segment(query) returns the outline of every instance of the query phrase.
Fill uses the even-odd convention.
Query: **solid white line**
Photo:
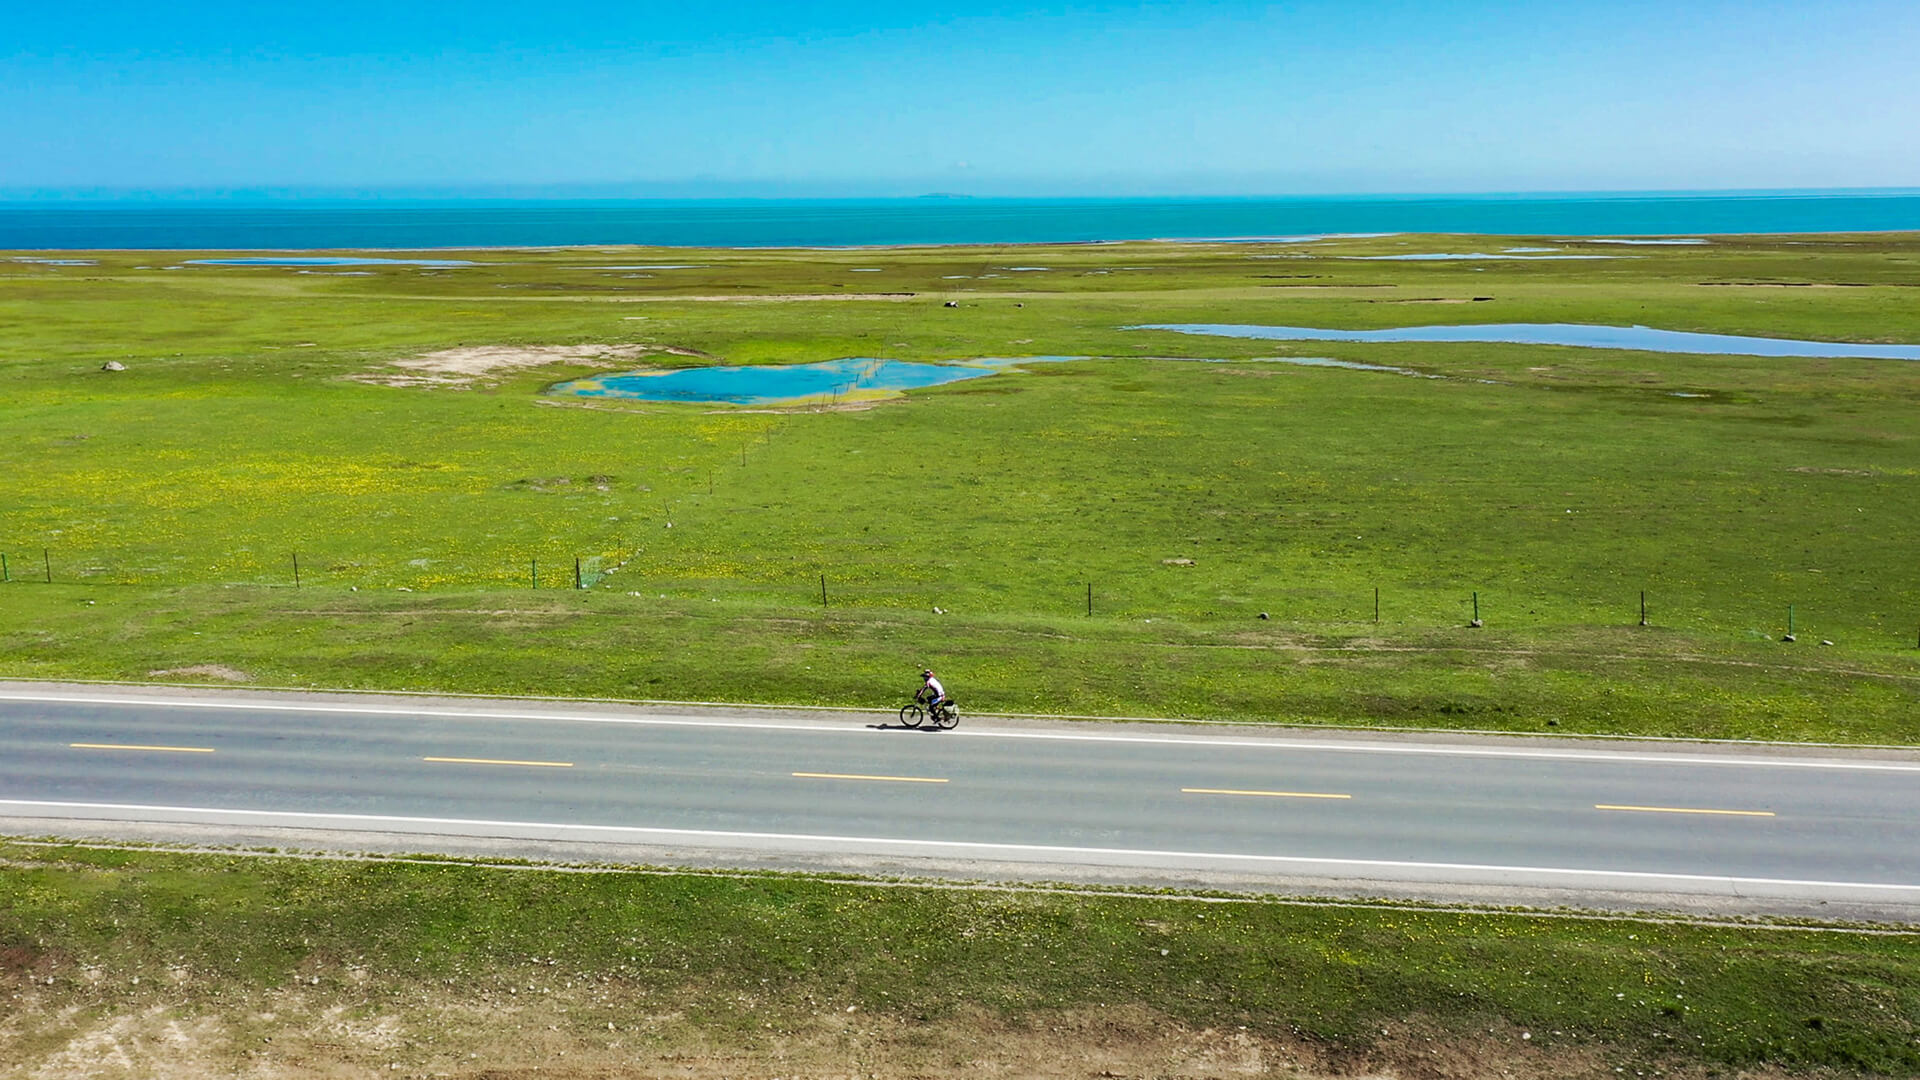
[[[735,831],[404,816],[0,799],[0,807],[151,814],[156,813],[306,822],[312,827],[347,825],[448,826],[472,829],[504,829],[611,836],[615,835],[712,840],[760,840],[945,850],[976,855],[995,853],[1227,861],[1278,866],[1311,866],[1374,869],[1445,871],[1598,878],[1653,883],[1659,882],[1863,890],[1887,890],[1920,895],[1920,884],[1804,880],[1658,872],[1361,859],[1051,845]]]
[[[945,732],[942,737],[1159,745],[1320,752],[1581,761],[1727,767],[1807,769],[1920,773],[1920,762],[1859,761],[1839,759],[1722,756],[1594,750],[1539,750],[1409,744],[1312,742],[1274,738],[1221,738],[1188,736],[982,730],[978,728]],[[886,737],[899,733],[866,726],[674,717],[607,716],[577,713],[306,703],[229,701],[125,697],[89,697],[0,692],[0,701],[292,713],[586,723],[643,726],[780,731]]]

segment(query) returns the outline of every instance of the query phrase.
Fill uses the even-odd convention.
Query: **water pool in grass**
[[[1042,356],[1015,358],[978,358],[952,363],[930,363],[871,358],[850,358],[806,364],[725,366],[626,372],[560,383],[549,388],[547,393],[568,396],[702,404],[787,406],[877,400],[913,390],[992,375],[1022,364],[1068,361],[1077,357]]]
[[[1852,358],[1920,360],[1920,344],[1874,344],[1802,340],[1662,330],[1637,325],[1629,327],[1581,324],[1517,324],[1443,325],[1363,330],[1324,329],[1301,327],[1225,324],[1154,324],[1133,326],[1128,329],[1173,331],[1184,334],[1264,340],[1299,340],[1353,342],[1464,342],[1533,344],[1675,353],[1777,357]]]

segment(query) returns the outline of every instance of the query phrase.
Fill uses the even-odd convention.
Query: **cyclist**
[[[922,671],[923,687],[915,694],[915,699],[926,704],[930,714],[936,714],[938,709],[949,702],[943,686],[930,668]]]

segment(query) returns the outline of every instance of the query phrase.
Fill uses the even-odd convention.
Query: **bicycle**
[[[959,718],[957,705],[951,700],[935,705],[929,710],[917,699],[901,707],[898,715],[902,726],[918,729],[924,721],[931,721],[931,729],[938,730],[952,729],[957,725]]]

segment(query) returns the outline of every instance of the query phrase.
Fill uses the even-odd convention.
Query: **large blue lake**
[[[1094,242],[1154,239],[1227,239],[1341,233],[1411,232],[1583,237],[1920,230],[1920,190],[1524,196],[1056,199],[526,200],[187,202],[40,201],[0,203],[0,250],[103,249],[236,250],[396,249],[614,244],[733,247]]]
[[[1072,357],[1027,357],[1014,359],[984,358],[953,364],[934,364],[870,358],[852,358],[808,364],[693,368],[616,374],[556,384],[548,392],[572,396],[631,399],[658,402],[781,406],[884,398],[905,391],[992,375],[1016,364],[1064,361]]]
[[[1391,342],[1466,342],[1552,345],[1679,353],[1792,357],[1920,360],[1920,345],[1877,345],[1671,331],[1638,326],[1624,327],[1577,324],[1499,324],[1427,326],[1370,330],[1346,330],[1299,327],[1225,324],[1149,324],[1129,329],[1160,330],[1207,336],[1286,341]]]

